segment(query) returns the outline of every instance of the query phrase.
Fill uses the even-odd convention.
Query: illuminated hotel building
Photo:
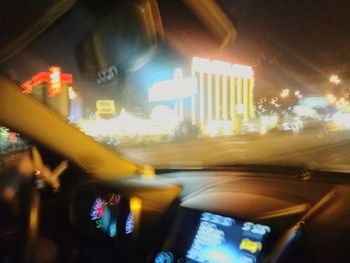
[[[211,60],[204,58],[195,57],[192,59],[191,72],[191,77],[183,79],[181,69],[177,69],[174,74],[174,80],[166,81],[162,81],[154,84],[149,90],[149,102],[157,101],[174,100],[174,108],[180,120],[189,119],[183,116],[190,116],[193,125],[198,125],[204,131],[209,125],[224,126],[231,131],[235,130],[235,126],[242,124],[242,122],[251,120],[255,118],[254,96],[254,85],[255,81],[253,71],[251,67],[242,65],[227,63],[229,62]]]
[[[254,82],[253,71],[251,67],[220,61],[210,61],[209,59],[194,57],[192,60],[191,75],[197,79],[198,93],[192,96],[192,124],[199,124],[203,128],[209,121],[230,121],[233,123],[239,118],[244,121],[254,119],[255,115],[254,100],[253,96],[254,92]]]

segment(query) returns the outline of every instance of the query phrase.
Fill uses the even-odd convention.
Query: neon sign
[[[34,88],[38,87],[44,84],[48,84],[48,92],[50,97],[55,96],[61,92],[62,85],[67,84],[67,85],[71,85],[73,81],[73,75],[71,74],[61,73],[61,68],[56,66],[53,66],[49,68],[49,72],[40,72],[35,75],[29,80],[25,81],[21,86],[23,92],[26,93],[30,93],[32,92]]]

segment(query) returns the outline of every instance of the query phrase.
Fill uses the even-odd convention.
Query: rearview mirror
[[[124,75],[130,71],[135,71],[153,57],[158,41],[163,37],[163,30],[156,1],[150,0],[137,2],[129,1],[121,3],[117,3],[114,10],[102,21],[96,25],[86,38],[82,42],[78,52],[78,55],[82,72],[85,76],[92,77],[96,76],[98,85],[99,84],[111,81],[118,75]]]

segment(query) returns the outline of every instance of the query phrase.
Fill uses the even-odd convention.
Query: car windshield
[[[83,132],[132,160],[138,161],[162,168],[207,167],[222,165],[251,165],[270,164],[350,171],[348,143],[350,124],[350,22],[349,18],[350,2],[346,0],[329,0],[289,1],[271,0],[165,1],[101,1],[83,0],[77,2],[34,40],[1,65],[1,72],[20,86],[23,92],[34,97],[51,108]]]

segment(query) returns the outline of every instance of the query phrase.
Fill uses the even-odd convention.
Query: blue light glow
[[[117,225],[115,220],[110,224],[109,229],[109,236],[111,237],[115,237],[117,234]]]
[[[265,238],[271,231],[270,227],[250,222],[243,222],[227,217],[206,212],[201,214],[199,226],[190,249],[186,252],[186,262],[191,263],[231,263],[235,262],[254,263],[259,259]]]
[[[238,258],[236,254],[232,248],[229,248],[225,246],[216,246],[212,247],[207,247],[207,248],[203,250],[202,254],[200,257],[204,260],[199,262],[218,263],[229,263],[238,262]]]
[[[173,261],[173,256],[171,252],[161,252],[157,254],[155,258],[154,263],[172,263]]]
[[[128,234],[132,233],[134,228],[134,218],[132,214],[130,213],[128,216],[127,221],[126,219],[125,233]]]

